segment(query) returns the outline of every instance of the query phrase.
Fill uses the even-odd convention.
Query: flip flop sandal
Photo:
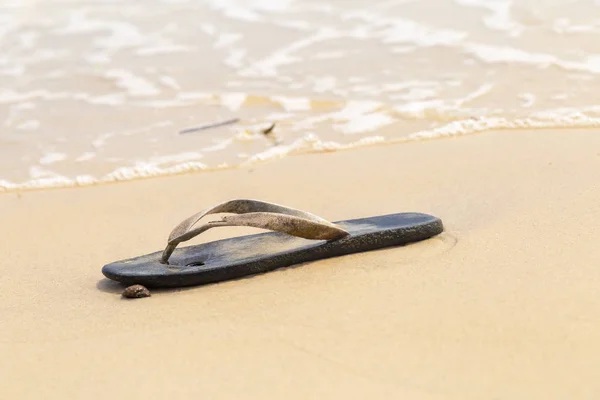
[[[103,267],[102,272],[107,278],[127,284],[140,284],[150,287],[181,287],[213,283],[266,272],[296,264],[322,259],[406,244],[427,239],[443,232],[443,221],[433,216],[420,213],[400,213],[341,221],[333,223],[310,213],[267,202],[245,199],[238,199],[222,203],[191,216],[176,226],[170,235],[165,250],[108,264]],[[228,226],[246,226],[275,231],[232,238],[176,249],[177,245],[213,228]],[[195,227],[197,223],[208,214],[231,213],[236,215],[225,216],[220,220]]]

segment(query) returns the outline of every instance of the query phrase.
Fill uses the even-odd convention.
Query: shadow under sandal
[[[239,199],[225,202],[189,217],[174,228],[170,235],[165,250],[105,265],[101,271],[107,278],[127,284],[140,284],[150,287],[179,287],[213,283],[265,272],[300,263],[406,244],[427,239],[443,232],[443,222],[435,217],[420,213],[400,213],[349,220],[332,223],[313,214],[271,203],[246,199]],[[244,226],[266,229],[274,232],[255,234],[227,239],[176,249],[178,244],[188,240],[213,227]],[[232,213],[219,220],[196,226],[199,221],[208,214]]]

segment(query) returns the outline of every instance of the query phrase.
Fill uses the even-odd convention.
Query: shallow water
[[[315,1],[269,0],[144,1],[133,4],[111,1],[6,0],[0,3],[0,192],[27,188],[82,185],[199,170],[235,167],[305,152],[333,151],[371,145],[464,135],[496,129],[595,127],[600,124],[600,106],[597,99],[600,64],[600,0],[405,0],[376,2],[364,0]],[[238,118],[235,124],[182,134],[182,129]],[[275,122],[274,135],[266,137],[260,130]]]

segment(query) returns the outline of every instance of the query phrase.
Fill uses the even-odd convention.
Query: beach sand
[[[600,393],[600,246],[600,133],[596,130],[497,131],[468,137],[316,155],[304,155],[242,169],[185,175],[84,188],[0,194],[1,252],[0,397],[4,399],[156,399],[160,398],[261,399],[397,398],[414,399],[592,399]],[[170,229],[187,216],[214,203],[237,197],[257,198],[307,210],[332,220],[408,211],[428,212],[443,219],[447,231],[436,238],[408,246],[331,259],[220,284],[170,291],[154,290],[150,299],[122,300],[122,287],[102,277],[103,264],[162,249]],[[206,240],[252,232],[243,228],[206,233]]]

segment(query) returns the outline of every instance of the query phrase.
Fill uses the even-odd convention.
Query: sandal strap
[[[213,227],[236,226],[245,226],[265,229],[307,239],[320,240],[334,240],[347,236],[349,233],[338,226],[322,218],[310,213],[272,203],[249,199],[236,199],[225,202],[204,210],[189,217],[176,226],[170,234],[168,239],[168,243],[161,257],[161,262],[167,264],[171,255],[179,243],[189,240]],[[198,221],[207,215],[218,213],[231,213],[239,215],[227,216],[218,221],[212,221],[195,228]]]

